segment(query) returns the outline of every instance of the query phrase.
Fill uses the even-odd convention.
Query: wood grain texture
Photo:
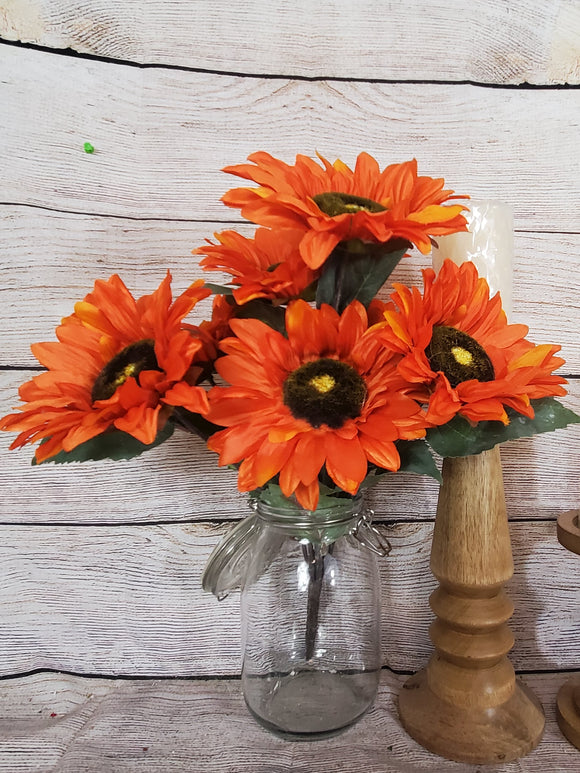
[[[349,164],[362,149],[374,153],[382,165],[418,156],[420,174],[445,177],[450,188],[480,198],[496,197],[514,205],[516,229],[570,232],[580,232],[580,218],[575,203],[578,187],[575,165],[580,107],[580,92],[552,90],[517,90],[487,89],[469,85],[438,85],[281,80],[156,69],[129,68],[123,65],[63,57],[56,54],[20,49],[0,45],[0,89],[0,163],[4,171],[3,202],[41,205],[55,209],[122,216],[220,220],[226,217],[218,198],[237,181],[218,172],[224,165],[242,161],[251,152],[262,148],[291,162],[297,152],[312,154],[316,150],[333,159],[340,155]],[[91,141],[96,151],[90,156],[82,150],[84,141]]]
[[[217,231],[232,227],[249,237],[255,228],[247,223],[146,221],[55,212],[24,206],[0,206],[0,262],[2,269],[0,291],[0,331],[2,338],[0,365],[21,366],[38,365],[29,348],[31,342],[51,339],[56,325],[92,287],[94,280],[119,273],[135,295],[153,292],[168,268],[173,272],[175,291],[181,291],[199,276],[218,283],[226,282],[230,278],[217,272],[202,272],[191,250],[201,245]],[[562,355],[567,361],[564,372],[580,375],[580,274],[569,270],[580,252],[580,234],[517,232],[515,236],[514,287],[514,313],[511,320],[529,325],[531,341],[557,343],[563,346]],[[416,251],[402,261],[381,293],[385,299],[392,290],[392,281],[422,286],[421,268],[430,266],[430,256],[422,256]],[[208,315],[211,304],[209,300],[195,307],[193,319],[199,320]]]
[[[137,680],[108,680],[42,673],[3,682],[0,694],[0,770],[5,773],[178,773],[205,771],[209,773],[374,773],[481,773],[481,766],[452,763],[425,751],[402,730],[397,713],[397,698],[403,678],[384,670],[375,706],[360,722],[335,738],[313,742],[291,743],[271,735],[251,718],[242,700],[239,681]],[[546,730],[540,746],[523,760],[492,768],[500,773],[577,773],[579,752],[563,740],[556,723],[553,700],[564,675],[527,675],[525,679],[543,701],[547,719]]]
[[[0,498],[0,523],[57,523],[102,524],[225,519],[235,519],[247,514],[247,499],[237,491],[235,471],[217,468],[217,457],[193,436],[177,434],[164,444],[138,458],[123,462],[106,461],[67,465],[47,464],[32,468],[33,447],[7,452],[14,434],[2,432],[0,436],[0,468],[4,490],[11,495]],[[508,513],[511,519],[556,519],[559,514],[576,506],[580,499],[580,424],[556,432],[503,444],[502,453]],[[370,503],[380,520],[410,520],[435,518],[438,483],[430,478],[403,473],[387,476],[370,491]],[[0,371],[0,415],[7,414],[17,403],[17,385],[35,375],[29,371]],[[580,379],[569,383],[569,395],[561,401],[580,414]]]
[[[410,0],[385,3],[375,0],[365,3],[363,14],[345,0],[335,0],[330,8],[304,0],[263,2],[250,0],[241,6],[216,4],[208,0],[199,0],[193,5],[185,0],[123,0],[8,0],[0,17],[0,35],[6,39],[142,63],[155,63],[230,72],[282,74],[296,76],[378,79],[472,81],[503,84],[532,83],[536,84],[579,83],[580,75],[578,56],[579,8],[572,0],[556,3],[538,3],[533,0],[454,0],[443,0],[435,5],[425,0]]]
[[[112,527],[49,527],[3,526],[0,550],[0,611],[3,633],[0,643],[0,674],[8,675],[46,668],[89,674],[123,674],[135,676],[193,676],[240,673],[239,599],[236,593],[221,603],[201,590],[201,574],[210,553],[227,527],[209,523]],[[555,523],[513,524],[511,528],[516,573],[506,588],[516,608],[511,626],[517,640],[511,658],[517,670],[547,670],[580,667],[579,653],[580,623],[577,599],[571,591],[577,584],[577,559],[557,543]],[[428,568],[432,523],[399,524],[383,528],[394,548],[391,557],[381,561],[383,663],[396,670],[413,671],[424,665],[433,648],[426,633],[433,618],[427,600],[436,583]]]

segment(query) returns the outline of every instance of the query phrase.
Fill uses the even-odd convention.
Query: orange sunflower
[[[208,439],[209,448],[220,454],[219,465],[240,464],[238,486],[241,491],[250,491],[264,485],[277,475],[284,496],[294,495],[303,508],[315,510],[319,497],[319,474],[324,468],[336,485],[349,494],[355,494],[367,474],[369,463],[391,471],[399,469],[400,459],[394,440],[419,438],[425,436],[425,424],[419,404],[405,392],[412,387],[396,372],[396,360],[368,330],[367,316],[363,305],[354,300],[340,316],[329,304],[315,310],[301,299],[290,303],[286,312],[287,338],[258,320],[233,320],[230,325],[236,337],[225,339],[221,345],[226,355],[217,361],[216,369],[230,386],[215,387],[210,391],[208,420],[224,428]]]
[[[332,164],[319,155],[322,167],[308,157],[299,154],[293,167],[264,152],[257,152],[247,158],[253,163],[225,167],[224,171],[258,183],[259,188],[239,188],[228,191],[222,199],[226,205],[241,209],[242,216],[257,224],[273,228],[299,228],[303,234],[300,244],[300,253],[306,264],[314,271],[323,264],[339,242],[355,240],[374,243],[384,243],[398,237],[415,245],[425,255],[431,250],[430,236],[443,235],[466,230],[466,222],[461,212],[465,207],[461,205],[441,206],[451,198],[452,191],[443,189],[444,180],[418,176],[416,160],[388,166],[382,171],[374,158],[365,152],[358,156],[354,171],[338,159]]]
[[[56,330],[58,342],[38,343],[31,347],[34,355],[48,370],[20,387],[19,394],[25,403],[16,414],[11,414],[0,420],[0,429],[20,432],[11,449],[45,439],[36,452],[36,461],[41,462],[63,451],[68,451],[113,427],[131,435],[144,444],[151,444],[171,413],[173,406],[180,406],[196,413],[205,413],[208,407],[205,390],[192,384],[192,362],[203,344],[182,327],[182,320],[200,300],[210,294],[199,280],[172,302],[169,273],[154,294],[135,300],[119,277],[115,274],[108,281],[96,280],[94,288]]]
[[[519,324],[508,324],[498,293],[492,299],[486,279],[478,277],[476,266],[470,261],[458,266],[450,260],[446,260],[438,276],[430,269],[424,270],[424,292],[422,297],[418,288],[394,284],[395,290],[384,310],[384,321],[377,326],[384,345],[403,356],[396,368],[408,381],[426,386],[428,403],[427,420],[434,425],[442,425],[459,413],[472,421],[495,420],[509,424],[506,406],[533,419],[534,410],[530,400],[550,396],[561,396],[567,393],[562,386],[567,380],[552,373],[565,362],[554,354],[562,347],[551,345],[536,345],[525,339],[529,327]]]
[[[191,334],[200,340],[201,348],[193,354],[193,362],[200,365],[206,371],[213,368],[213,363],[220,354],[219,349],[219,344],[222,339],[231,335],[230,321],[235,314],[235,304],[229,301],[226,295],[216,294],[213,299],[211,319],[202,321],[199,325],[183,324],[183,328],[189,330]]]
[[[237,304],[244,304],[256,298],[278,299],[284,301],[298,297],[318,276],[302,261],[298,248],[304,232],[297,230],[286,230],[274,231],[264,228],[258,228],[253,238],[247,238],[231,229],[214,235],[220,244],[211,244],[195,249],[192,254],[207,255],[200,263],[205,270],[222,270],[232,275],[234,284],[240,286],[232,292]]]

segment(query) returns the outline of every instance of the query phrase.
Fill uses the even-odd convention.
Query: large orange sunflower
[[[350,494],[355,494],[367,474],[369,462],[383,469],[398,470],[400,459],[394,440],[424,437],[425,425],[419,405],[406,392],[410,385],[396,372],[396,360],[368,331],[366,310],[358,301],[352,302],[341,315],[328,305],[313,310],[304,300],[290,302],[286,314],[287,338],[258,320],[233,320],[230,325],[236,336],[221,342],[226,355],[217,361],[216,368],[229,386],[212,388],[208,420],[225,428],[209,438],[208,447],[220,454],[220,465],[240,464],[238,486],[241,491],[249,491],[264,485],[279,473],[279,484],[285,496],[293,495],[304,508],[315,510],[319,497],[319,474],[324,468],[336,485]]]
[[[237,188],[226,193],[222,200],[229,206],[240,208],[244,217],[257,224],[273,228],[298,228],[304,233],[299,247],[303,260],[313,269],[319,269],[340,241],[360,240],[364,242],[385,243],[397,237],[414,244],[426,255],[431,249],[430,237],[466,230],[466,222],[461,212],[465,208],[461,205],[441,206],[451,198],[452,191],[443,189],[444,180],[418,176],[416,160],[391,165],[381,171],[375,159],[365,152],[358,156],[354,171],[338,159],[332,164],[319,155],[322,167],[308,157],[299,154],[293,167],[264,152],[257,152],[248,157],[252,163],[225,167],[224,171],[258,183],[259,188]]]
[[[74,314],[64,319],[56,331],[58,342],[38,343],[31,347],[34,355],[48,370],[20,387],[19,395],[26,404],[0,421],[0,429],[20,432],[11,448],[46,439],[36,451],[36,460],[41,462],[63,451],[68,451],[113,427],[129,434],[145,444],[151,444],[171,413],[173,406],[181,406],[194,413],[204,413],[208,406],[205,390],[192,384],[191,365],[203,344],[182,327],[182,320],[199,300],[210,294],[199,280],[172,302],[170,272],[153,294],[135,300],[119,277],[115,274],[108,281],[96,280],[93,291],[76,305]]]
[[[232,292],[237,304],[244,304],[253,299],[262,298],[285,301],[299,296],[316,278],[316,273],[305,264],[300,255],[298,247],[304,233],[299,230],[288,230],[274,231],[264,228],[258,228],[253,238],[247,238],[237,232],[230,230],[214,234],[219,243],[197,248],[192,252],[208,256],[201,261],[201,266],[206,270],[222,270],[232,275],[234,284],[240,285]]]
[[[438,276],[430,269],[424,270],[424,295],[417,289],[395,284],[395,290],[384,310],[384,322],[378,324],[381,338],[388,348],[403,355],[397,367],[400,374],[411,382],[424,385],[428,391],[427,420],[434,425],[442,425],[458,413],[475,422],[482,420],[496,420],[508,424],[507,406],[533,419],[534,413],[530,400],[550,396],[561,396],[567,393],[562,386],[567,380],[552,373],[565,362],[554,354],[562,348],[554,345],[536,345],[525,339],[529,329],[523,324],[508,324],[499,293],[492,298],[486,280],[479,277],[473,262],[464,262],[460,267],[447,259]]]

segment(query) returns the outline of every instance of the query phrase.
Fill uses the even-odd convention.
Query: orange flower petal
[[[168,405],[183,407],[189,411],[203,415],[209,411],[209,404],[206,391],[201,387],[192,386],[183,382],[179,382],[165,393],[162,402]]]
[[[325,445],[327,453],[326,468],[330,476],[338,486],[349,493],[355,494],[361,482],[366,476],[368,467],[367,458],[362,447],[358,436],[350,440],[344,440],[338,436],[327,433]]]
[[[319,498],[319,485],[318,480],[314,480],[313,482],[307,485],[302,483],[299,483],[294,493],[299,504],[305,509],[314,512],[318,506]]]

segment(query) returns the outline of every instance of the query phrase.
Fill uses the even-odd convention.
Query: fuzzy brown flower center
[[[98,375],[93,385],[91,395],[92,401],[109,399],[117,389],[130,377],[137,378],[140,372],[147,370],[160,370],[154,350],[154,340],[145,339],[129,345],[111,359]]]
[[[344,214],[354,214],[358,212],[363,211],[374,213],[386,211],[385,207],[376,201],[362,197],[345,193],[337,192],[329,192],[320,194],[314,196],[313,199],[321,211],[332,218]]]
[[[464,332],[448,326],[435,326],[433,330],[431,341],[425,352],[431,368],[435,371],[442,371],[447,377],[453,389],[461,382],[473,379],[483,382],[492,381],[495,377],[494,367],[488,355],[480,344]]]
[[[341,361],[328,358],[324,358],[302,365],[288,376],[283,385],[283,400],[295,418],[307,420],[314,428],[325,424],[334,429],[338,429],[348,420],[359,416],[367,394],[366,385],[363,379],[353,367]]]

